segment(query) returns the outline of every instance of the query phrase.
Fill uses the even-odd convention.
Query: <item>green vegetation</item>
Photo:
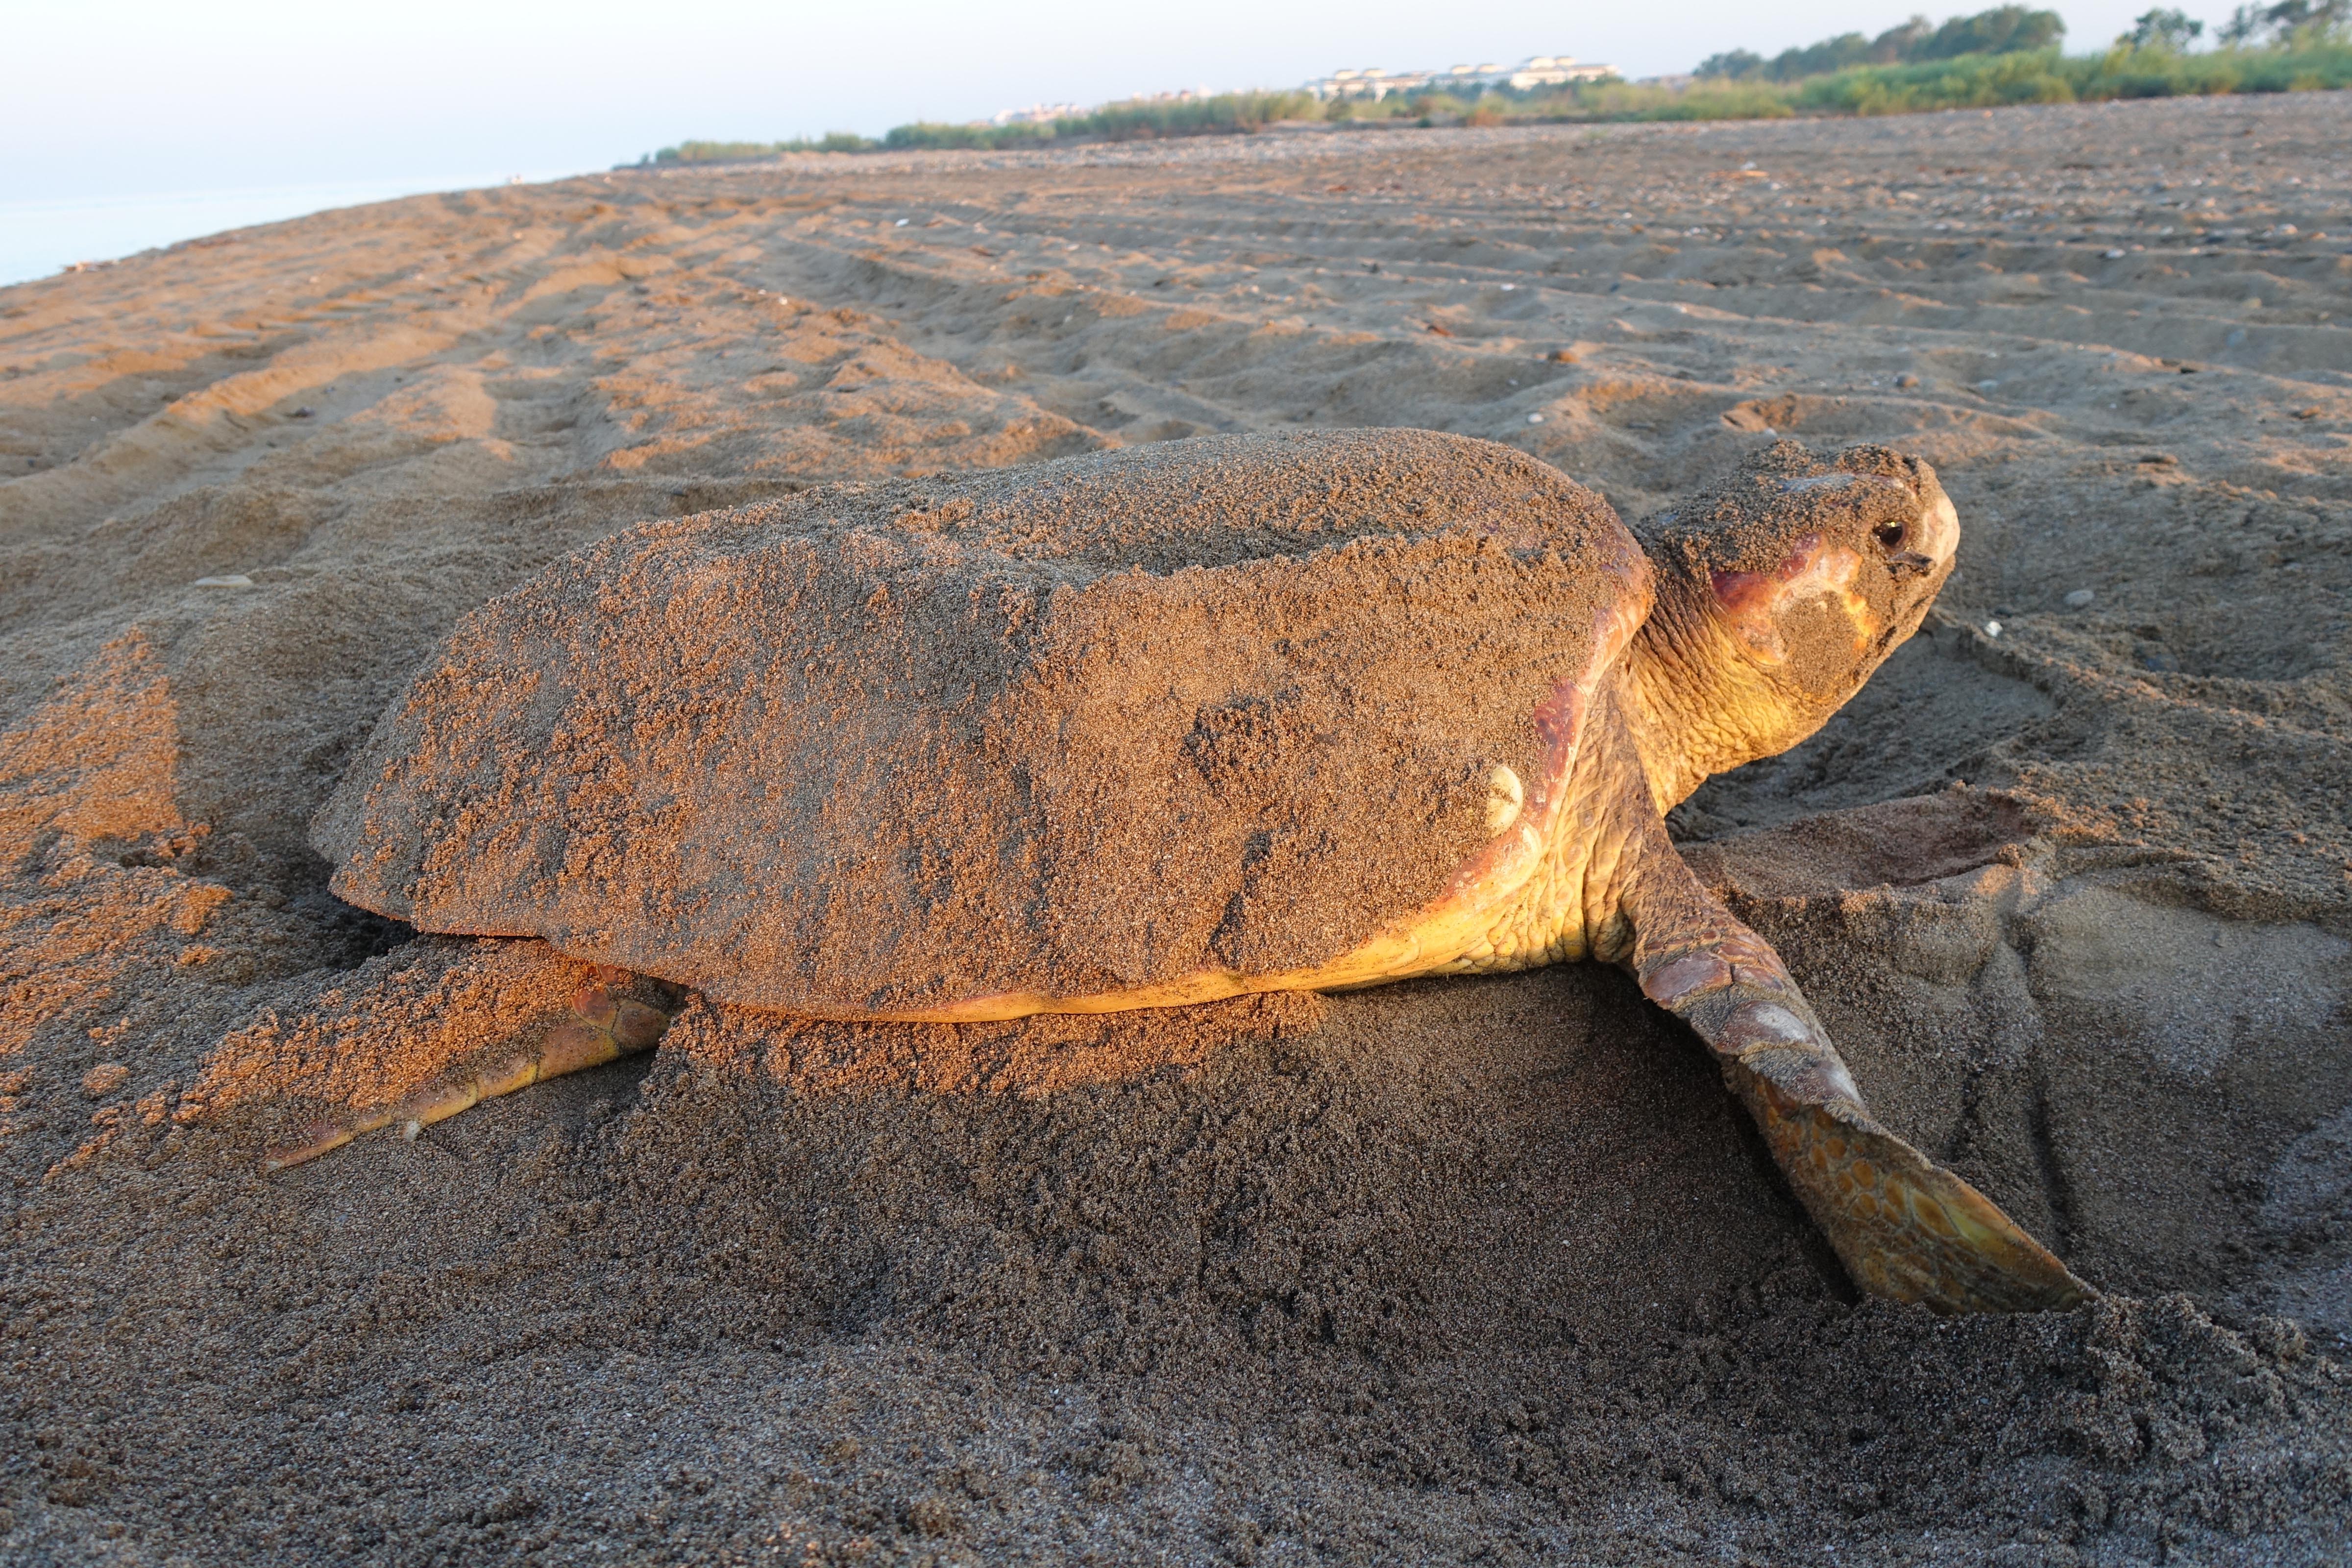
[[[1576,85],[1536,95],[1488,94],[1470,102],[1438,93],[1372,103],[1343,102],[1330,106],[1328,118],[1374,123],[1476,124],[1539,121],[1681,121],[1759,119],[1808,115],[1873,115],[2022,104],[2194,95],[2269,92],[2352,87],[2352,42],[2321,42],[2305,46],[2189,54],[2167,47],[2116,47],[2097,56],[2064,57],[2054,49],[2005,54],[1979,54],[1908,65],[1859,66],[1791,81],[1717,77],[1680,87],[1616,81]]]
[[[736,141],[688,141],[641,158],[637,166],[758,159],[791,153],[868,151],[880,144],[851,132],[833,132],[820,138],[801,138],[772,142]]]
[[[2191,18],[2177,8],[2150,9],[2137,19],[2133,28],[2117,38],[2118,46],[2137,50],[2160,49],[2177,53],[2188,50],[2203,33],[2204,22]]]
[[[1309,118],[1320,112],[1320,105],[1310,94],[1297,90],[1279,92],[1251,91],[1199,98],[1136,100],[1106,105],[1087,113],[1043,123],[962,124],[919,121],[893,128],[877,142],[845,132],[833,132],[820,140],[799,139],[780,142],[690,142],[659,151],[640,163],[667,163],[735,160],[804,152],[861,152],[880,149],[1003,149],[1073,140],[1122,141],[1255,132],[1278,120]]]
[[[1769,61],[1749,50],[1737,50],[1712,56],[1696,68],[1696,75],[1704,79],[1795,81],[1868,65],[1919,64],[1979,54],[1990,55],[2036,52],[2055,47],[2064,35],[2064,23],[2055,12],[2010,5],[1971,16],[1950,17],[1938,27],[1919,15],[1873,39],[1852,32],[1803,47],[1790,47]]]
[[[1365,125],[1755,119],[1806,115],[1869,115],[2009,105],[2175,96],[2260,93],[2352,87],[2352,0],[2278,0],[2269,5],[2241,5],[2217,31],[2218,50],[2190,52],[2204,26],[2176,8],[2151,8],[2105,53],[2068,58],[2058,49],[2064,26],[2055,13],[2011,5],[1934,25],[1920,16],[1872,39],[1852,33],[1766,58],[1747,50],[1717,54],[1685,85],[1609,80],[1465,97],[1438,91],[1319,102],[1303,90],[1124,101],[1045,123],[901,125],[877,141],[844,132],[780,142],[688,142],[648,156],[641,165],[746,159],[792,153],[947,148],[993,150],[1074,141],[1114,141],[1253,132],[1278,121],[1311,118]]]
[[[1320,109],[1315,98],[1304,91],[1234,93],[1203,98],[1134,100],[1107,105],[1085,114],[1041,123],[959,125],[925,122],[893,128],[881,143],[891,148],[1003,148],[1065,140],[1123,141],[1254,132],[1279,120],[1310,117]]]
[[[2352,44],[2339,42],[2270,49],[2231,49],[2189,55],[2167,47],[2117,47],[2098,57],[2066,58],[2052,53],[1972,57],[1932,66],[1882,68],[1840,73],[1798,85],[1796,108],[1801,112],[1875,114],[2023,103],[2283,91],[2352,87]]]
[[[2282,0],[2269,6],[2240,5],[2218,32],[2218,41],[2226,47],[2266,45],[2289,48],[2347,42],[2347,28],[2352,28],[2352,0]]]

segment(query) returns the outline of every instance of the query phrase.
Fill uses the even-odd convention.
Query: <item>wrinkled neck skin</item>
[[[1676,572],[1660,571],[1655,605],[1627,649],[1620,688],[1622,717],[1648,778],[1655,808],[1662,814],[1685,799],[1709,776],[1787,750],[1816,731],[1838,705],[1798,697],[1755,662],[1707,605],[1705,590]]]

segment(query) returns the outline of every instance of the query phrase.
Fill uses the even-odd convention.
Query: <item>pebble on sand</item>
[[[2095,591],[2087,588],[2070,591],[2063,597],[2063,602],[2067,608],[2079,609],[2087,607],[2095,602],[2096,596]]]
[[[256,585],[251,578],[244,574],[205,575],[195,580],[194,585],[202,588],[247,588]]]
[[[1543,424],[1545,416],[1539,413],[1530,413],[1527,417],[1527,423],[1531,426]]]

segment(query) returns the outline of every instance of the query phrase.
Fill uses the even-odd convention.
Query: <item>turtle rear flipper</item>
[[[1751,1113],[1792,1187],[1858,1286],[1872,1294],[1948,1311],[2021,1311],[2066,1308],[2097,1294],[1983,1194],[1872,1119],[1830,1038],[1769,944],[1728,913],[1699,883],[1668,841],[1662,824],[1653,824],[1627,905],[1635,931],[1631,962],[1647,996],[1686,1022],[1717,1056],[1728,1085]]]
[[[408,1138],[486,1100],[655,1047],[677,1005],[673,989],[629,973],[564,958],[537,942],[460,941],[426,936],[371,962],[360,974],[320,998],[318,1006],[284,1020],[273,1013],[226,1038],[206,1072],[235,1090],[207,1094],[201,1083],[194,1099],[233,1101],[268,1083],[266,1097],[281,1102],[263,1168],[272,1172],[311,1160],[379,1128],[395,1126]],[[325,1115],[297,1121],[284,1114],[300,1107]]]
[[[1727,1080],[1755,1118],[1788,1179],[1857,1283],[1872,1294],[1950,1311],[2027,1311],[2070,1307],[2095,1293],[1973,1186],[1874,1121],[1851,1097],[1809,1100],[1775,1081],[1780,1064],[1769,1050],[1723,1061]]]

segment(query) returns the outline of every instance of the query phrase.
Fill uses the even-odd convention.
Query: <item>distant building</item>
[[[1345,68],[1305,84],[1305,89],[1320,99],[1382,99],[1391,94],[1429,90],[1474,91],[1498,86],[1518,90],[1614,78],[1618,73],[1612,65],[1580,65],[1571,56],[1532,56],[1515,68],[1494,64],[1456,64],[1445,71],[1425,70],[1390,72],[1379,68]]]
[[[1427,86],[1431,72],[1392,74],[1379,67],[1337,70],[1327,78],[1307,82],[1304,89],[1320,99],[1384,98],[1391,92],[1407,92]]]
[[[1539,87],[1564,85],[1575,82],[1601,80],[1617,77],[1615,67],[1608,65],[1580,65],[1570,56],[1536,56],[1529,58],[1506,78],[1505,85],[1519,91]]]

